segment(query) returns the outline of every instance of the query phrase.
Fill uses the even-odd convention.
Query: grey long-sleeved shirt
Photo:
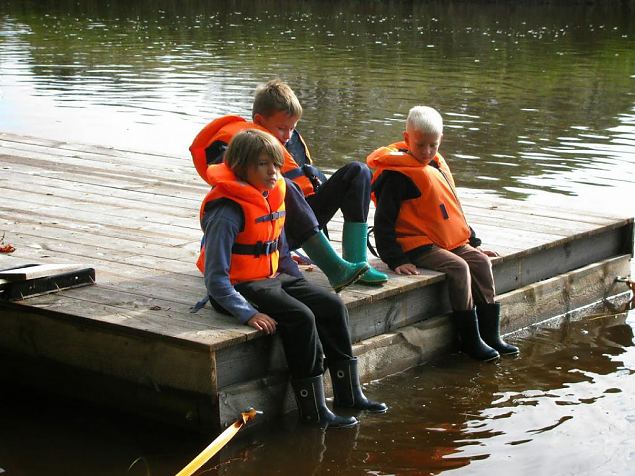
[[[244,216],[240,205],[229,199],[219,199],[207,204],[202,221],[202,226],[204,233],[205,262],[204,277],[206,287],[209,295],[216,303],[244,324],[258,312],[255,307],[244,298],[232,285],[229,278],[229,272],[231,260],[231,250],[238,234],[244,228]],[[302,275],[295,262],[291,259],[283,232],[280,237],[281,241],[279,248],[280,256],[278,272],[300,277]]]

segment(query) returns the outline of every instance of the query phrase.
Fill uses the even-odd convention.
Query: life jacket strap
[[[248,255],[252,255],[257,257],[261,255],[269,255],[273,253],[278,250],[279,240],[276,240],[264,242],[260,241],[254,244],[245,244],[235,243],[232,247],[232,254]]]
[[[192,306],[190,308],[190,313],[195,313],[197,312],[204,307],[210,299],[209,295],[207,295]]]
[[[288,180],[293,180],[301,176],[306,176],[310,181],[314,188],[317,189],[321,185],[320,174],[317,168],[310,164],[306,164],[302,166],[295,168],[284,173],[283,174],[284,177],[290,179]]]
[[[260,223],[268,221],[274,221],[286,215],[285,211],[281,211],[275,212],[256,218],[255,223]]]

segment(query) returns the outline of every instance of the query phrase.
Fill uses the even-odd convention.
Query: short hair
[[[439,134],[440,136],[443,132],[443,119],[439,112],[434,108],[426,106],[415,106],[410,109],[406,122],[406,130],[414,130],[425,133]]]
[[[274,79],[257,87],[256,90],[252,107],[252,119],[258,114],[269,117],[280,111],[284,112],[293,117],[301,117],[303,112],[302,107],[297,97],[291,87],[283,81],[279,79]]]
[[[248,168],[257,165],[262,153],[272,158],[275,165],[281,168],[284,162],[284,157],[281,145],[278,140],[268,133],[257,129],[246,129],[235,135],[230,142],[224,157],[224,162],[234,173],[240,179],[246,181]]]

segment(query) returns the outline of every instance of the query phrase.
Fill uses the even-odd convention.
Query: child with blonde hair
[[[377,206],[374,220],[377,249],[382,260],[397,273],[409,275],[418,274],[417,268],[425,268],[446,273],[453,320],[459,332],[462,350],[476,359],[487,361],[499,358],[500,354],[518,354],[518,348],[503,341],[500,335],[500,304],[495,302],[495,288],[490,257],[497,254],[479,249],[481,242],[468,224],[460,203],[449,167],[438,151],[443,135],[443,120],[437,110],[426,106],[415,106],[408,112],[404,140],[376,150],[368,156],[367,163],[374,171],[372,182],[373,198]]]

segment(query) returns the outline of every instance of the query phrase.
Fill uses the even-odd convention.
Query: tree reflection
[[[335,168],[350,160],[363,160],[374,148],[400,139],[406,113],[413,104],[426,103],[441,109],[447,125],[443,148],[461,187],[492,189],[507,197],[521,199],[534,188],[571,194],[567,183],[531,183],[531,179],[594,166],[596,160],[614,161],[612,128],[633,109],[632,76],[635,53],[628,39],[635,33],[634,2],[548,2],[384,1],[294,2],[281,0],[220,2],[167,0],[130,2],[6,0],[0,6],[0,26],[4,37],[17,40],[0,57],[20,56],[29,73],[20,80],[32,82],[36,90],[67,107],[90,108],[92,104],[108,105],[115,115],[123,105],[138,113],[142,122],[151,114],[159,122],[162,114],[179,113],[192,123],[192,136],[202,123],[226,113],[250,114],[251,98],[255,85],[276,75],[290,81],[307,110],[300,126],[321,166]]]

